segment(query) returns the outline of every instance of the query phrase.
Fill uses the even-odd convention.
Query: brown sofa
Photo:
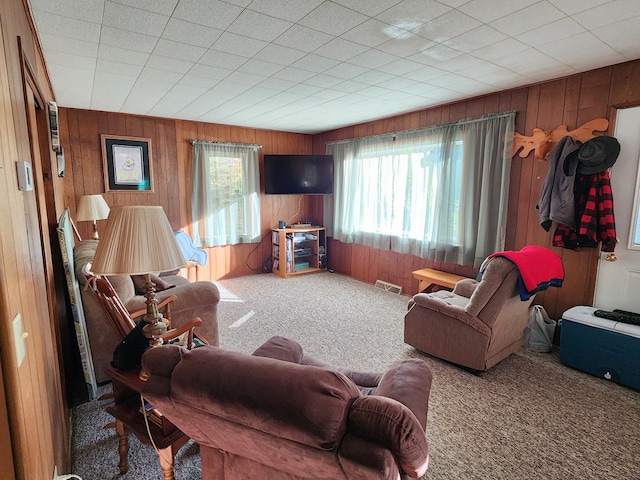
[[[520,275],[519,267],[507,258],[496,257],[489,260],[480,282],[472,279],[464,279],[457,282],[452,292],[444,291],[416,294],[409,302],[404,321],[404,342],[421,351],[456,364],[480,371],[487,370],[514,352],[522,346],[522,335],[528,319],[528,310],[535,295],[524,301],[521,298],[518,284]]]
[[[74,254],[76,276],[80,285],[82,303],[97,383],[102,383],[110,380],[105,371],[112,359],[114,350],[120,340],[109,323],[95,294],[90,288],[85,288],[87,281],[86,271],[94,256],[99,240],[85,240],[75,245]],[[157,298],[159,302],[169,295],[176,295],[177,299],[171,304],[172,327],[178,327],[194,317],[200,317],[204,323],[196,331],[212,345],[218,345],[217,305],[220,298],[219,291],[213,282],[190,282],[176,271],[160,274],[161,280],[172,287],[157,292]],[[132,276],[108,276],[109,280],[128,311],[135,312],[145,308],[145,297],[137,293]]]
[[[432,376],[428,365],[420,359],[408,359],[395,362],[381,375],[332,368],[304,355],[300,344],[282,337],[273,337],[250,355],[205,345],[188,351],[179,347],[169,346],[148,350],[142,357],[142,368],[151,375],[141,392],[150,403],[200,446],[203,480],[238,480],[359,479],[363,480],[417,478],[426,473],[429,457],[425,429]]]

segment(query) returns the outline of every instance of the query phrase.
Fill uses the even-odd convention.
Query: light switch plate
[[[16,359],[19,367],[22,363],[26,354],[26,347],[25,338],[29,335],[23,331],[23,326],[22,317],[19,312],[12,321],[14,342],[16,355]]]

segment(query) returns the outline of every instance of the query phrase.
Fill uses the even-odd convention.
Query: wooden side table
[[[112,379],[114,402],[105,409],[115,418],[115,424],[119,439],[119,469],[121,474],[127,473],[128,469],[129,433],[134,433],[142,443],[152,445],[143,414],[141,412],[142,403],[140,393],[144,382],[138,378],[139,369],[123,372],[110,367],[106,371]],[[164,480],[174,480],[173,462],[175,454],[190,438],[184,434],[163,416],[161,425],[157,425],[149,420],[149,432],[158,451],[160,463],[164,476]]]
[[[412,276],[419,281],[418,291],[419,293],[423,292],[432,285],[437,285],[452,289],[453,289],[458,281],[468,277],[462,276],[429,268],[426,268],[418,270],[412,272]]]

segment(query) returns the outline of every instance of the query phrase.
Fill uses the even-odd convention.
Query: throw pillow
[[[155,285],[155,291],[163,291],[175,287],[175,284],[172,284],[155,275],[151,275],[151,280]],[[132,275],[131,278],[134,284],[135,288],[136,294],[141,295],[145,295],[145,275]]]

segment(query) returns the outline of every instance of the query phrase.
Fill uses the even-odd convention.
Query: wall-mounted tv
[[[333,194],[333,155],[292,155],[264,154],[264,176],[265,194]]]

